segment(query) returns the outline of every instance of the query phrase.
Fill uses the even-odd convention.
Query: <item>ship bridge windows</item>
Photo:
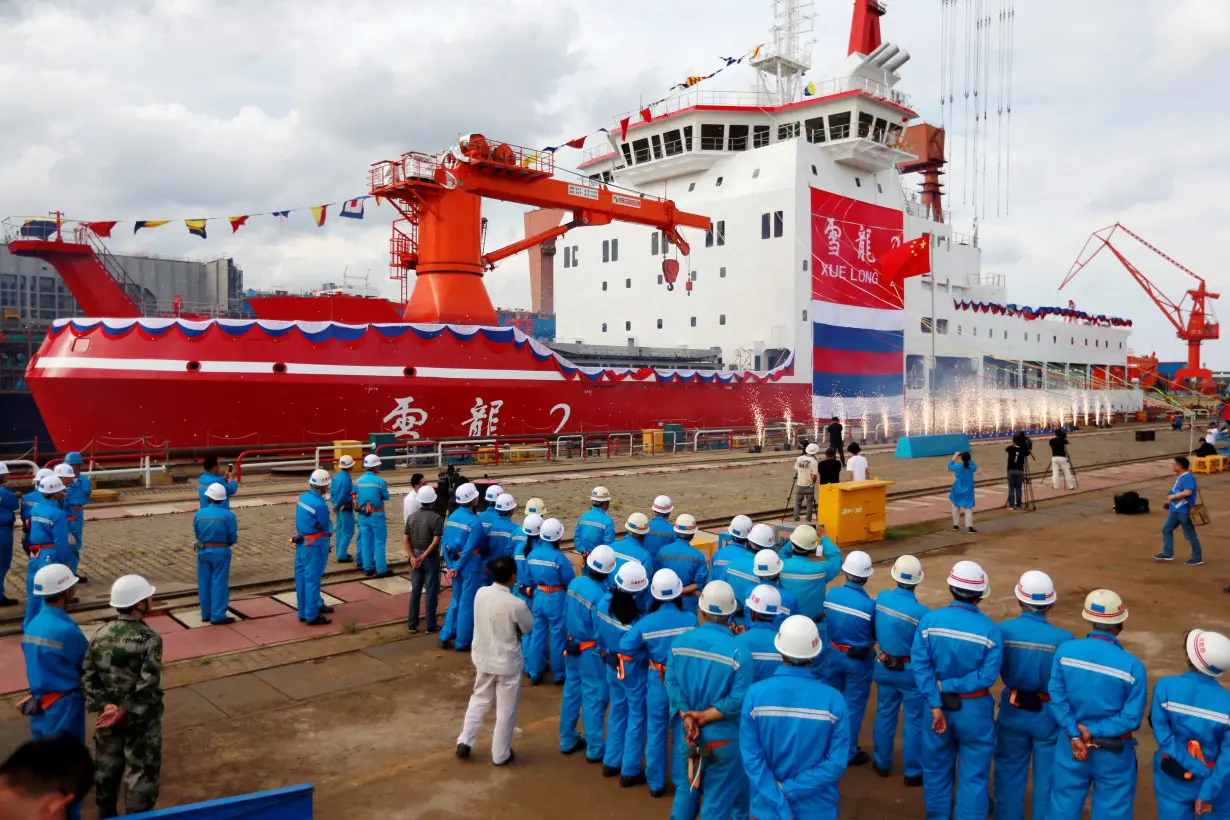
[[[721,124],[701,124],[700,150],[708,150],[720,151],[724,149],[725,126]]]
[[[899,124],[889,124],[888,143],[893,146],[899,145],[902,139],[904,130],[903,126]]]
[[[662,159],[663,155],[662,145],[660,136],[655,134],[650,137],[654,159]]]
[[[753,148],[758,148],[766,146],[770,143],[770,126],[766,125],[754,125],[752,131],[752,144]]]
[[[626,166],[630,166],[634,165],[631,147],[626,141],[620,145],[624,157]]]
[[[882,143],[886,142],[888,124],[885,118],[876,118],[874,124],[873,137],[874,141]]]
[[[866,113],[860,112],[858,116],[858,129],[857,133],[858,137],[863,138],[870,136],[874,122],[872,115]]]
[[[793,139],[799,137],[801,132],[801,126],[799,122],[783,123],[778,125],[777,136],[778,141]]]
[[[850,135],[851,113],[848,111],[831,114],[828,117],[829,133],[829,140],[842,140],[848,138]]]
[[[678,155],[684,151],[681,133],[679,129],[668,130],[663,136],[665,155],[668,157]]]
[[[808,143],[822,143],[826,141],[824,120],[823,115],[804,121],[805,132]]]
[[[650,160],[650,155],[649,142],[648,137],[632,141],[632,149],[636,164],[643,163]]]
[[[728,150],[733,151],[743,151],[748,149],[748,140],[749,126],[745,125],[731,125],[729,129]]]

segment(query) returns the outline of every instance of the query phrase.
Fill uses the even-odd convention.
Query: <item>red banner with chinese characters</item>
[[[899,246],[902,240],[903,216],[901,211],[855,200],[825,191],[811,188],[812,229],[812,300],[858,307],[897,310],[903,309],[902,295],[886,285],[876,263],[880,256]]]

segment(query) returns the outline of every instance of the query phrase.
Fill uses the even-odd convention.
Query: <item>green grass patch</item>
[[[921,522],[895,527],[888,528],[885,533],[885,540],[895,541],[936,532],[943,530],[948,524],[946,520],[940,520]]]

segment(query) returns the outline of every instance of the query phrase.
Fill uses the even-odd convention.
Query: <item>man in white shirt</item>
[[[412,514],[422,508],[422,504],[417,497],[417,492],[423,485],[423,474],[419,473],[414,473],[411,478],[411,487],[404,500],[403,505],[403,525],[407,521]]]
[[[856,442],[850,445],[848,449],[851,454],[846,461],[846,466],[852,481],[860,481],[875,478],[870,474],[867,458],[861,455],[861,446]]]
[[[495,766],[505,765],[513,761],[514,754],[510,747],[519,699],[523,666],[521,639],[532,631],[534,620],[525,602],[512,594],[511,589],[516,580],[516,563],[510,556],[501,556],[487,565],[494,584],[479,589],[474,600],[475,631],[471,646],[471,658],[476,670],[476,679],[455,751],[459,758],[468,758],[482,722],[494,701],[496,708],[496,720],[492,743],[492,759]]]

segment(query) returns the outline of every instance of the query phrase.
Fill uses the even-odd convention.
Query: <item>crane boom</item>
[[[482,135],[469,135],[444,154],[406,153],[398,160],[375,163],[371,170],[371,193],[390,200],[405,218],[395,223],[392,245],[393,268],[416,273],[415,288],[406,305],[406,321],[476,324],[496,324],[495,312],[482,282],[482,272],[503,259],[580,226],[628,222],[661,230],[686,255],[691,249],[679,230],[684,227],[709,230],[709,218],[681,211],[670,200],[612,189],[605,184],[554,179],[553,153],[488,142]],[[571,221],[485,254],[479,240],[482,198],[512,202],[538,208],[555,208],[572,212]]]

